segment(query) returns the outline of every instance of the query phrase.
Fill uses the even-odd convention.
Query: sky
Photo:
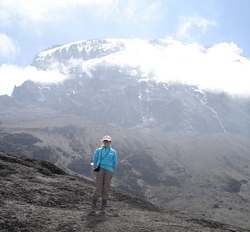
[[[21,85],[26,79],[48,82],[56,82],[61,81],[66,77],[55,71],[39,71],[30,66],[34,57],[38,53],[55,45],[62,45],[78,41],[103,38],[143,39],[147,40],[158,39],[171,39],[190,44],[198,44],[203,46],[215,48],[217,52],[205,60],[201,65],[207,69],[216,68],[220,71],[210,75],[223,74],[232,64],[228,57],[236,57],[243,61],[237,66],[230,78],[232,92],[239,94],[243,92],[250,95],[250,80],[250,26],[250,0],[244,0],[69,0],[38,0],[34,1],[26,0],[0,0],[0,95],[6,94],[10,95],[15,85]],[[200,83],[208,82],[216,88],[218,83],[228,82],[228,76],[220,75],[223,79],[213,78],[212,84],[207,76],[199,78]],[[194,56],[191,48],[186,57],[191,57],[192,62],[200,62],[200,56]],[[185,74],[187,79],[193,75],[191,67]],[[183,52],[176,46],[174,53],[181,56]],[[233,85],[238,90],[233,90]],[[209,62],[213,63],[212,67]]]

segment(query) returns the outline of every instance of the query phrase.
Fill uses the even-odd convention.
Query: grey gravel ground
[[[29,158],[24,156],[18,156],[0,152],[0,192],[1,196],[0,201],[0,231],[6,232],[13,231],[58,231],[62,232],[79,231],[122,231],[169,231],[173,232],[190,231],[214,232],[221,231],[233,232],[234,231],[250,231],[203,218],[200,218],[177,211],[162,208],[138,197],[112,188],[108,204],[106,217],[99,214],[92,216],[88,215],[91,204],[91,195],[94,189],[93,182],[78,176],[69,175],[59,168],[48,162]]]

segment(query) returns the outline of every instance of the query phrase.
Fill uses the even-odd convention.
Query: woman
[[[106,205],[108,197],[109,189],[114,170],[114,169],[117,165],[117,155],[115,150],[111,148],[112,139],[109,135],[105,135],[102,140],[103,143],[102,147],[98,148],[95,152],[93,156],[93,163],[95,167],[100,167],[98,171],[96,171],[95,190],[93,195],[91,211],[91,214],[95,214],[98,197],[101,196],[102,200],[101,213],[104,214],[106,213]]]

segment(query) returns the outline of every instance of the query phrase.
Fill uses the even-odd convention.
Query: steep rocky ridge
[[[223,231],[227,232],[238,231],[246,232],[247,230],[214,221],[196,217],[172,210],[161,208],[136,196],[125,193],[112,188],[108,205],[108,212],[106,217],[88,215],[91,199],[91,194],[93,190],[93,182],[80,177],[67,174],[61,169],[46,161],[0,152],[0,192],[1,196],[0,203],[1,208],[0,215],[0,227],[1,231],[58,231],[62,232],[75,231],[179,231],[211,231],[218,232]]]

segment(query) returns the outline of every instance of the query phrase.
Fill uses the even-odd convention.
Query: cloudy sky
[[[46,80],[56,81],[63,78],[60,74],[51,72],[47,73],[40,72],[29,66],[37,53],[54,45],[61,45],[78,41],[99,38],[113,38],[165,39],[170,38],[191,44],[195,43],[206,46],[223,48],[217,50],[221,53],[219,57],[223,59],[229,56],[236,56],[243,58],[242,67],[238,67],[235,73],[242,74],[242,87],[250,84],[249,80],[250,76],[250,29],[250,0],[244,0],[69,0],[38,0],[34,1],[26,0],[0,0],[0,94],[10,94],[15,84],[20,85],[25,79],[40,78]],[[232,85],[237,85],[237,77],[232,77],[235,81],[231,80]],[[230,63],[223,62],[224,70]],[[245,93],[249,90],[245,87],[243,91]],[[176,53],[178,54],[178,47]]]

